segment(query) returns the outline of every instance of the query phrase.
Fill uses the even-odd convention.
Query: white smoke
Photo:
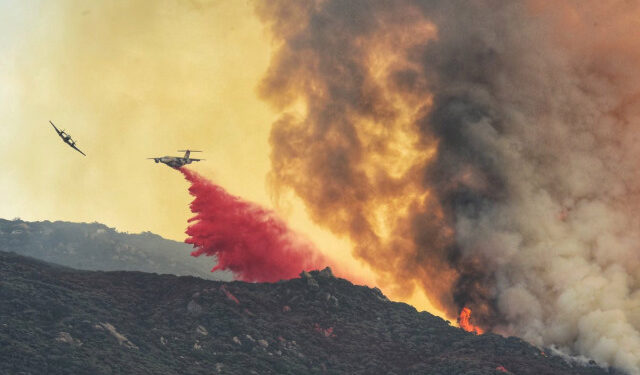
[[[598,55],[602,50],[589,35],[575,35],[568,44],[553,33],[587,31],[599,34],[594,28],[565,30],[553,22],[501,13],[510,17],[495,19],[505,34],[497,35],[494,24],[453,17],[457,34],[451,41],[441,40],[440,52],[460,42],[466,45],[469,34],[483,41],[485,50],[497,51],[499,71],[483,76],[491,81],[479,87],[458,82],[454,88],[442,87],[441,95],[466,96],[490,110],[490,114],[475,123],[466,135],[475,146],[485,150],[500,171],[506,198],[472,215],[458,211],[456,226],[457,241],[465,254],[481,255],[489,269],[495,270],[497,310],[506,323],[494,328],[498,332],[518,335],[537,345],[553,345],[570,354],[585,354],[604,364],[610,364],[635,374],[640,373],[640,222],[638,218],[640,178],[640,119],[633,105],[638,105],[638,74],[625,68],[631,65],[630,57],[611,49],[606,59]],[[605,30],[620,19],[609,13],[609,19],[598,19]],[[602,36],[620,43],[620,36],[605,32]],[[576,17],[590,16],[578,13]]]

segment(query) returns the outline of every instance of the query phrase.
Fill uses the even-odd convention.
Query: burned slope
[[[506,371],[516,374],[606,374],[601,368],[571,366],[558,357],[552,357],[516,338],[504,338],[491,334],[476,336],[451,326],[444,320],[401,303],[390,302],[376,289],[353,285],[346,280],[334,278],[329,270],[301,274],[301,278],[273,283],[216,282],[190,277],[148,274],[137,272],[105,272],[79,271],[0,251],[0,374],[7,374],[248,374],[324,374],[392,373],[401,374],[500,374]]]

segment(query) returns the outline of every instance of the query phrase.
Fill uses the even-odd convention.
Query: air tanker
[[[190,154],[193,152],[201,152],[203,151],[190,150],[178,150],[178,152],[185,152],[184,157],[176,156],[168,156],[148,158],[148,159],[153,160],[157,163],[161,163],[165,164],[171,168],[178,169],[187,164],[189,164],[195,161],[200,161],[205,159],[190,158]]]
[[[57,133],[61,138],[64,142],[74,149],[79,152],[83,155],[86,156],[78,147],[77,149],[76,142],[71,138],[72,137],[63,130],[60,130],[56,127],[52,121],[49,121]]]

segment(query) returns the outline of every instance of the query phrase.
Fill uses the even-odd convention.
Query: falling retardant
[[[274,212],[230,194],[221,187],[207,180],[196,173],[185,168],[179,169],[191,184],[188,192],[195,197],[190,206],[195,215],[189,220],[190,224],[185,233],[189,236],[185,242],[191,244],[196,248],[191,255],[197,257],[201,255],[216,256],[218,263],[212,270],[231,270],[236,279],[245,281],[272,282],[296,277],[302,270],[321,269],[328,265],[327,259],[306,239],[289,229],[286,225]]]

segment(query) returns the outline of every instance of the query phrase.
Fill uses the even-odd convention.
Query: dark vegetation
[[[132,272],[79,271],[0,251],[0,374],[339,374],[607,374],[604,369],[567,364],[562,358],[550,356],[517,338],[505,338],[492,334],[477,336],[451,326],[444,320],[405,304],[388,301],[379,290],[354,285],[343,279],[334,278],[328,269],[319,272],[303,273],[301,278],[271,284],[210,281],[197,278]]]
[[[216,262],[214,258],[195,258],[189,255],[192,250],[191,245],[165,239],[149,232],[138,234],[121,233],[102,224],[96,223],[73,223],[56,221],[28,222],[17,220],[12,221],[0,219],[0,251],[9,251],[77,269],[109,271],[122,270],[151,272],[163,274],[189,275],[207,279],[231,280],[231,274],[226,272],[209,272]]]

